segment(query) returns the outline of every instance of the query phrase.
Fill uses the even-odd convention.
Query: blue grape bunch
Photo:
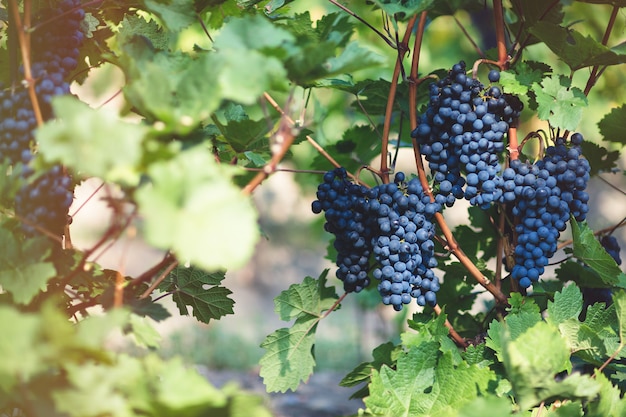
[[[369,197],[369,217],[376,220],[372,242],[374,257],[377,265],[373,272],[373,277],[380,281],[378,288],[383,304],[392,306],[398,312],[414,298],[419,306],[436,305],[436,292],[440,289],[440,284],[432,269],[438,265],[434,253],[434,241],[435,229],[431,220],[435,214],[441,210],[441,204],[431,201],[429,196],[425,195],[418,179],[414,178],[405,182],[405,175],[400,172],[395,175],[394,182],[381,185],[370,190]]]
[[[504,151],[504,138],[510,126],[519,116],[522,109],[522,103],[517,97],[506,94],[496,85],[485,86],[478,80],[467,76],[465,62],[461,61],[453,66],[445,78],[430,85],[430,99],[426,110],[420,117],[418,127],[410,134],[419,142],[421,152],[429,163],[429,167],[434,177],[436,202],[451,207],[456,200],[465,197],[472,204],[485,209],[490,207],[492,203],[499,200],[502,194],[500,173],[501,169],[500,159]],[[491,83],[499,82],[500,73],[493,69],[488,76]]]
[[[515,228],[517,242],[514,250],[515,264],[511,271],[511,276],[518,281],[522,288],[527,288],[539,279],[550,259],[557,251],[557,241],[561,232],[565,230],[571,214],[578,222],[584,220],[588,211],[589,194],[585,191],[589,179],[590,165],[582,155],[581,146],[584,137],[578,133],[572,135],[568,146],[564,138],[556,138],[554,146],[547,147],[545,157],[534,164],[524,163],[518,160],[511,161],[510,167],[503,171],[503,192],[500,202],[512,204],[512,214],[516,217]]]
[[[336,263],[338,267],[336,275],[343,283],[345,292],[359,292],[369,285],[369,260],[371,252],[371,227],[366,218],[365,207],[365,200],[366,188],[348,181],[346,169],[342,168],[337,168],[324,174],[322,183],[317,187],[317,199],[312,204],[312,211],[317,214],[323,211],[326,221],[324,229],[335,236],[334,247],[337,251]]]
[[[68,211],[72,201],[72,181],[65,169],[60,166],[54,166],[39,176],[34,176],[34,171],[30,165],[36,154],[32,151],[36,147],[34,135],[37,123],[27,90],[22,88],[0,90],[0,160],[16,166],[20,162],[23,166],[21,173],[26,183],[19,189],[15,199],[15,213],[27,221],[22,227],[27,234],[37,233],[34,225],[56,234],[61,234],[68,220]],[[62,0],[54,9],[42,11],[39,21],[51,21],[33,32],[32,41],[33,53],[32,74],[35,81],[35,91],[45,119],[53,117],[50,104],[52,97],[71,93],[67,77],[78,66],[79,48],[82,44],[84,36],[80,28],[85,15],[79,0]]]
[[[369,189],[348,181],[345,169],[338,168],[324,174],[323,181],[318,187],[316,200],[312,202],[312,211],[317,214],[323,212],[326,220],[324,228],[335,236],[334,247],[337,251],[336,263],[337,267],[336,275],[343,283],[345,292],[358,292],[370,285],[370,274],[379,281],[378,288],[383,304],[392,305],[395,310],[400,310],[414,298],[420,306],[436,304],[436,293],[441,286],[432,269],[438,264],[434,255],[434,238],[435,230],[432,220],[434,215],[441,210],[441,204],[430,201],[417,178],[406,181],[404,173],[397,172],[393,183],[379,185]]]
[[[569,207],[560,197],[560,191],[555,177],[550,175],[549,171],[541,168],[536,164],[524,163],[515,159],[503,173],[504,185],[507,189],[513,188],[513,191],[503,194],[504,202],[513,204],[512,213],[518,220],[515,227],[515,231],[517,235],[517,243],[514,250],[515,264],[511,272],[511,276],[518,281],[521,288],[527,288],[539,279],[544,272],[549,259],[553,256],[557,249],[557,243],[560,233],[565,230],[569,215]]]

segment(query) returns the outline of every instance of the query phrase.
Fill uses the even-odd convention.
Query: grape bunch
[[[524,163],[518,160],[513,160],[510,167],[503,172],[504,186],[508,189],[513,188],[513,193],[503,195],[505,203],[513,203],[512,212],[519,220],[514,229],[517,234],[517,244],[514,251],[515,265],[511,272],[511,276],[518,281],[521,287],[527,288],[542,275],[549,259],[553,256],[557,249],[557,241],[561,231],[565,230],[567,221],[569,217],[569,207],[560,197],[560,191],[555,177],[550,175],[549,170],[540,168],[537,164]],[[510,200],[512,194],[514,199]]]
[[[486,209],[494,202],[499,200],[502,194],[500,173],[501,169],[500,159],[504,150],[504,137],[510,125],[519,115],[522,109],[522,102],[515,96],[504,94],[498,86],[492,85],[487,88],[479,80],[466,76],[466,64],[462,61],[453,66],[446,78],[430,85],[430,99],[425,113],[420,116],[419,125],[411,134],[418,141],[422,153],[427,159],[436,184],[436,201],[443,205],[452,206],[456,199],[465,197],[471,204]],[[488,76],[491,83],[499,82],[500,74],[494,69]]]
[[[336,263],[338,267],[337,276],[343,283],[345,292],[359,292],[370,284],[368,275],[369,267],[371,230],[365,216],[365,197],[366,189],[347,180],[347,174],[345,168],[338,168],[324,174],[323,181],[318,187],[317,198],[312,204],[312,211],[317,214],[323,211],[326,219],[324,229],[335,236],[334,247],[337,251]]]
[[[620,255],[620,251],[621,249],[617,240],[614,236],[610,235],[604,235],[600,240],[601,244],[610,256],[615,260],[618,265],[622,265],[622,261]]]
[[[373,277],[380,281],[378,288],[383,304],[392,306],[398,312],[414,298],[420,306],[436,304],[436,293],[439,289],[440,283],[431,269],[438,265],[434,254],[434,245],[433,238],[435,231],[431,219],[442,207],[437,203],[431,203],[430,197],[426,196],[417,177],[407,182],[404,174],[400,172],[395,175],[394,182],[373,188],[369,194],[369,217],[376,220],[372,245],[377,266],[373,271]]]
[[[555,142],[555,146],[551,146],[546,149],[546,155],[543,160],[538,162],[539,166],[546,168],[550,174],[556,178],[557,184],[561,190],[561,199],[568,203],[571,213],[577,221],[583,221],[586,217],[588,210],[588,204],[589,196],[585,189],[590,176],[590,166],[588,161],[582,157],[581,145],[583,141],[583,137],[580,133],[576,133],[571,136],[570,142],[572,146],[568,148],[563,138],[557,138]]]
[[[34,224],[56,234],[62,233],[67,220],[67,213],[72,200],[72,180],[61,166],[54,166],[37,178],[31,178],[33,171],[32,167],[28,166],[36,155],[33,151],[36,147],[34,133],[37,123],[30,98],[26,89],[22,88],[0,90],[0,160],[13,165],[20,163],[27,165],[20,171],[26,182],[18,192],[15,201],[15,213],[26,221],[23,228],[29,234],[35,233]],[[50,103],[53,96],[70,94],[68,75],[77,67],[80,47],[84,36],[80,28],[85,15],[79,0],[62,0],[55,8],[43,11],[38,18],[40,25],[32,34],[32,61],[31,70],[35,85],[35,91],[44,119],[53,117]]]
[[[67,214],[73,199],[73,194],[70,187],[72,183],[71,178],[65,173],[60,165],[56,165],[30,182],[20,188],[15,198],[15,213],[24,219],[23,228],[27,234],[35,234],[38,227],[57,235],[61,235],[67,222]]]
[[[557,138],[554,146],[547,147],[545,157],[534,164],[524,163],[518,160],[511,161],[510,167],[503,171],[503,193],[500,202],[513,204],[512,213],[518,219],[516,223],[517,243],[514,251],[515,265],[511,271],[511,276],[518,281],[521,287],[527,288],[541,276],[548,261],[555,253],[560,232],[564,231],[571,214],[578,221],[583,221],[588,210],[587,203],[589,196],[585,190],[589,177],[590,166],[587,160],[582,157],[580,146],[583,140],[583,136],[577,133],[572,135],[570,142],[571,146],[567,146],[564,138]]]
[[[317,199],[312,204],[312,210],[315,214],[325,212],[325,230],[335,235],[334,247],[337,251],[337,276],[343,283],[345,292],[359,292],[370,284],[370,271],[375,279],[379,280],[378,289],[384,304],[393,306],[395,310],[400,310],[414,298],[420,306],[436,304],[436,293],[441,285],[432,270],[437,264],[434,254],[434,226],[431,220],[435,214],[441,210],[441,204],[430,201],[430,197],[426,196],[417,177],[406,182],[404,173],[397,173],[393,183],[380,185],[369,189],[348,181],[345,169],[338,168],[326,173],[317,191]],[[373,253],[374,265],[369,264]]]

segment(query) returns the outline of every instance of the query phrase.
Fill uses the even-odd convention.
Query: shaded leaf
[[[626,126],[623,121],[626,120],[626,104],[619,107],[613,108],[610,113],[606,114],[598,124],[599,129],[605,140],[615,143],[626,144]]]
[[[620,277],[623,273],[613,258],[605,250],[595,236],[593,232],[588,226],[586,222],[582,222],[570,221],[574,244],[574,255],[586,264],[597,273],[605,284],[614,285],[620,280]]]

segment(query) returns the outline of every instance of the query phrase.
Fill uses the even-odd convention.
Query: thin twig
[[[381,32],[362,18],[352,11],[346,7],[340,4],[334,0],[329,0],[329,2],[333,4],[360,21],[373,31],[379,36],[391,47],[395,49],[397,47],[392,40],[391,40]]]
[[[395,65],[387,101],[383,129],[381,151],[380,171],[382,175],[382,179],[384,183],[389,183],[388,156],[388,147],[389,135],[391,127],[391,122],[395,100],[396,92],[402,65],[402,60],[404,56],[408,51],[408,40],[409,40],[414,26],[418,16],[413,16],[408,23],[406,31],[402,41],[398,46],[398,53]]]
[[[138,299],[143,299],[148,298],[151,294],[161,283],[169,274],[175,268],[179,265],[179,261],[175,259],[159,276],[149,287],[149,288],[144,291]]]
[[[448,328],[450,336],[455,342],[459,347],[465,348],[468,344],[466,340],[458,334],[451,324],[447,318],[446,319],[444,325]],[[438,304],[432,308],[439,317],[442,313],[442,309]]]
[[[460,28],[462,32],[472,45],[478,55],[484,58],[486,56],[485,54],[479,46],[472,38],[463,25],[458,19],[455,15],[452,16],[458,27]]]
[[[601,43],[605,46],[607,45],[619,11],[621,7],[614,5],[604,34]],[[584,91],[584,94],[587,96],[599,78],[600,74],[599,73],[600,65],[594,65],[587,81]]]
[[[24,22],[22,22],[16,0],[9,0],[9,4],[13,19],[16,25],[16,31],[18,38],[22,58],[22,62],[24,73],[24,79],[27,86],[35,117],[38,126],[42,125],[44,121],[35,88],[35,81],[32,76],[31,65],[31,57],[30,38],[31,33],[30,28],[25,26],[26,24],[30,25],[30,0],[24,1]]]

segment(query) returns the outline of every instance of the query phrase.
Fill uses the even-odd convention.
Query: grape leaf
[[[595,236],[593,232],[588,226],[586,222],[577,222],[574,220],[570,221],[574,243],[573,248],[574,256],[585,263],[592,269],[598,273],[604,284],[615,285],[620,281],[620,277],[623,273],[613,258],[605,250]]]
[[[194,7],[194,0],[170,0],[164,3],[164,2],[157,0],[142,0],[148,10],[152,12],[159,17],[165,26],[173,33],[177,33],[189,26],[196,21],[197,18]]]
[[[383,11],[401,21],[429,9],[435,1],[433,0],[409,0],[405,1],[391,0],[374,0],[374,3],[380,7]],[[394,24],[396,24],[395,19],[394,20]]]
[[[524,304],[531,304],[522,308],[518,308],[507,316],[504,323],[496,320],[492,321],[487,332],[486,346],[494,350],[499,359],[503,361],[504,351],[503,340],[516,340],[519,336],[542,320],[539,310],[533,300],[524,299]],[[514,304],[515,298],[522,299],[521,295],[511,299],[511,304]]]
[[[541,21],[530,27],[530,32],[544,43],[562,60],[574,71],[586,67],[597,65],[613,65],[626,63],[626,54],[619,52],[621,51],[612,50],[594,39],[590,36],[584,36],[577,31],[571,28],[566,28],[550,22]]]
[[[368,164],[375,156],[380,155],[381,143],[377,132],[368,126],[353,126],[344,132],[341,140],[333,144],[326,147],[327,151],[332,155],[338,163],[349,171],[356,170],[362,166]],[[313,160],[312,167],[316,169],[325,170],[329,169],[330,167],[327,159],[321,155],[317,155]]]
[[[259,233],[256,220],[257,215],[249,198],[230,182],[231,177],[239,170],[234,167],[217,164],[210,151],[201,146],[185,150],[169,161],[159,161],[149,166],[148,171],[150,181],[141,185],[135,195],[139,206],[139,210],[145,221],[143,232],[147,241],[154,246],[165,249],[171,248],[182,261],[189,261],[198,267],[208,270],[230,269],[242,266],[249,258],[259,237]]]
[[[585,3],[596,4],[609,4],[614,5],[620,7],[626,7],[626,0],[576,0],[576,1]]]
[[[437,343],[427,342],[413,347],[406,354],[399,356],[395,371],[384,365],[379,372],[373,370],[372,381],[369,387],[371,395],[365,399],[365,403],[371,412],[384,415],[403,416],[427,415],[432,416],[451,415],[453,410],[458,410],[477,397],[479,392],[485,391],[489,382],[496,378],[490,369],[464,363],[456,364],[450,352],[440,355],[436,347]]]
[[[542,321],[527,330],[513,340],[506,332],[502,334],[503,354],[503,363],[521,409],[526,409],[554,397],[565,396],[569,398],[591,398],[598,392],[598,386],[590,377],[574,374],[558,382],[553,378],[557,373],[571,369],[570,354],[566,341],[554,327]]]
[[[173,293],[173,299],[182,315],[189,315],[188,307],[193,307],[193,316],[203,323],[208,323],[212,319],[217,319],[228,314],[233,314],[234,301],[227,296],[233,292],[219,285],[224,278],[224,272],[209,273],[193,266],[189,267],[177,266],[158,287],[161,291]]]
[[[568,130],[575,130],[581,120],[583,107],[587,106],[587,99],[581,90],[575,87],[570,87],[570,81],[563,76],[553,75],[553,76],[545,78],[541,84],[533,83],[532,90],[535,94],[538,106],[537,113],[538,117],[542,120],[547,120],[552,126]]]
[[[45,124],[36,130],[36,136],[40,152],[48,162],[61,162],[82,175],[99,177],[107,181],[136,185],[139,181],[138,167],[142,153],[142,141],[148,130],[140,124],[125,122],[115,113],[106,108],[95,110],[71,95],[55,97],[52,103],[56,119]]]
[[[568,262],[561,263],[556,271],[558,277],[562,282],[572,281],[576,282],[581,287],[589,287],[594,288],[611,287],[611,284],[606,284],[595,271],[576,261],[566,261]]]
[[[139,347],[158,348],[160,344],[161,336],[159,332],[147,321],[145,317],[141,317],[135,314],[131,314],[130,317],[129,324],[132,329],[132,336]]]
[[[605,140],[615,143],[626,144],[626,126],[623,121],[626,120],[626,104],[619,107],[613,108],[610,113],[606,114],[598,124],[599,129]]]
[[[0,245],[3,249],[0,253],[0,285],[5,291],[9,292],[15,301],[20,304],[27,304],[39,293],[46,290],[48,281],[57,275],[53,263],[45,261],[52,249],[47,238],[36,238],[27,240],[23,242],[18,242],[10,231],[4,228],[0,228]]]
[[[313,353],[316,329],[319,322],[323,317],[322,313],[333,305],[337,297],[333,287],[326,287],[326,276],[329,270],[325,270],[317,280],[307,276],[301,284],[295,284],[280,294],[275,301],[275,310],[283,320],[297,319],[292,327],[279,329],[267,336],[260,346],[266,350],[259,362],[261,366],[260,374],[269,392],[284,392],[290,389],[295,390],[301,382],[309,377],[315,365],[315,359]]]
[[[588,403],[587,406],[587,412],[584,416],[591,417],[620,416],[626,415],[626,398],[622,398],[620,390],[611,384],[610,380],[601,372],[596,369],[594,376],[600,387],[597,399]]]
[[[292,327],[279,329],[267,336],[260,346],[267,350],[259,362],[261,369],[260,373],[268,392],[285,392],[289,389],[295,390],[301,382],[307,379],[312,374],[315,363],[313,352],[316,331],[319,320],[315,317],[305,316],[297,319]]]
[[[582,309],[582,294],[579,288],[575,285],[571,285],[565,286],[561,292],[554,293],[554,302],[549,301],[547,311],[548,315],[546,321],[551,324],[557,327],[563,322],[572,318],[577,319]]]
[[[392,366],[397,359],[398,355],[400,355],[401,349],[399,346],[395,346],[392,342],[387,342],[377,347],[372,351],[373,361],[362,363],[344,377],[339,385],[346,387],[352,387],[370,379],[373,369],[379,370],[383,365]]]
[[[302,283],[298,284],[293,284],[274,299],[275,311],[283,321],[289,321],[300,316],[318,316],[320,312],[327,310],[334,304],[335,298],[335,293],[333,288],[325,286],[328,270],[326,270],[317,281],[311,277],[306,277]]]
[[[583,141],[582,146],[583,153],[589,162],[591,169],[590,175],[593,176],[600,172],[606,172],[611,170],[616,167],[616,163],[620,157],[620,150],[609,151],[604,147],[589,141]]]
[[[625,344],[626,346],[626,291],[622,290],[614,291],[613,297],[613,301],[615,308],[619,329],[620,345],[619,349],[622,349]]]

